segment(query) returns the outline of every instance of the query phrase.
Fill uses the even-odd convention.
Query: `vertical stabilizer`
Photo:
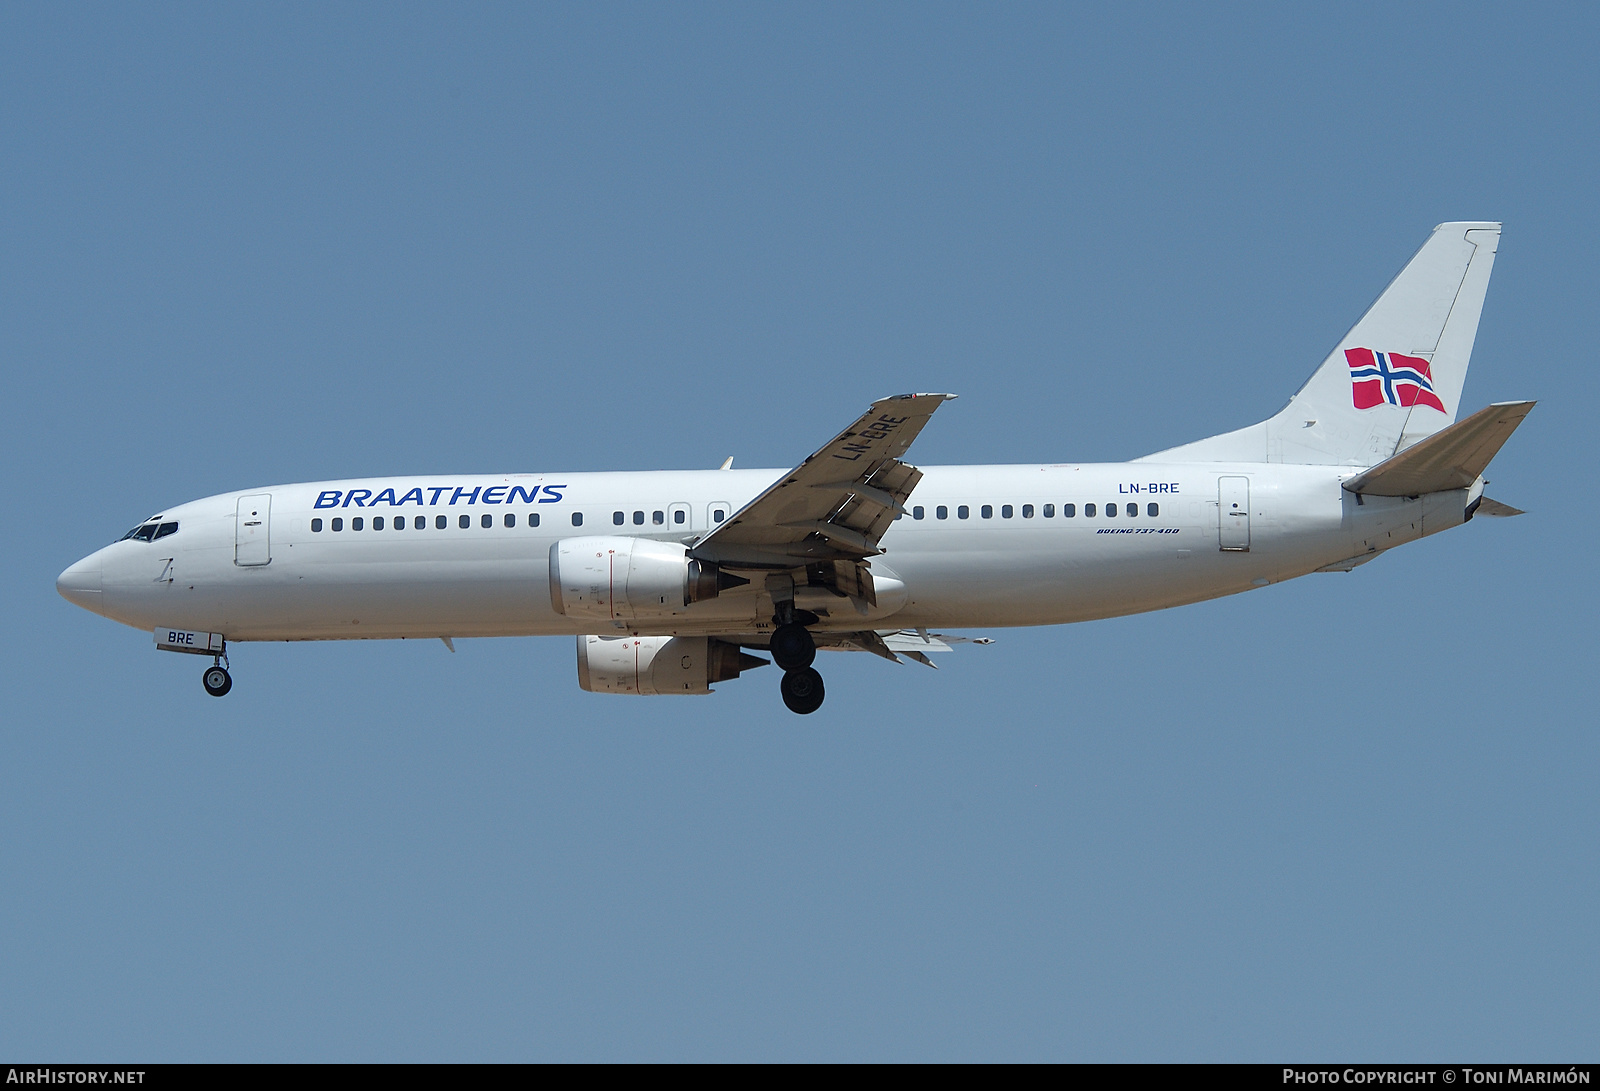
[[[1502,226],[1491,222],[1442,223],[1282,411],[1260,424],[1147,456],[1146,461],[1246,461],[1371,466],[1454,423]]]

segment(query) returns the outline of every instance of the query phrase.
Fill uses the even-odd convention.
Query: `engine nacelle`
[[[622,536],[563,539],[551,546],[549,557],[549,585],[553,609],[565,616],[609,621],[620,625],[631,619],[663,617],[684,612],[691,603],[716,597],[723,588],[748,582],[738,577],[721,573],[717,564],[690,559],[682,544]]]
[[[586,635],[577,637],[577,662],[580,688],[590,692],[641,695],[704,694],[711,692],[709,684],[737,677],[741,671],[764,665],[769,661],[742,652],[736,645],[705,637],[628,636],[622,637]]]

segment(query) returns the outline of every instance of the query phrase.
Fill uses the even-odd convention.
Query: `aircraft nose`
[[[97,614],[103,614],[102,572],[98,555],[82,559],[69,567],[58,576],[56,586],[59,594],[72,603]]]

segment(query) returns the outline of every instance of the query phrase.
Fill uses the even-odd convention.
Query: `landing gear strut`
[[[215,659],[213,666],[205,670],[202,680],[206,692],[213,697],[223,697],[231,690],[232,681],[229,672],[222,664],[222,656]]]
[[[807,666],[799,669],[786,671],[780,685],[782,697],[786,706],[793,712],[803,715],[809,714],[821,707],[825,696],[825,689],[822,677],[814,668]]]

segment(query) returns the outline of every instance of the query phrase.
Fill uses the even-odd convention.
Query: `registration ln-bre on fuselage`
[[[930,656],[976,640],[934,631],[1060,624],[1161,609],[1244,591],[1313,572],[1347,572],[1393,547],[1483,516],[1519,513],[1483,496],[1483,470],[1535,403],[1502,401],[1458,421],[1457,410],[1500,233],[1498,223],[1443,223],[1280,413],[1260,423],[1124,463],[919,467],[905,459],[913,440],[950,394],[886,397],[794,469],[667,471],[371,478],[256,488],[169,507],[60,574],[59,593],[86,609],[153,634],[157,649],[210,657],[204,688],[220,697],[231,688],[228,647],[251,641],[438,638],[557,635],[576,637],[580,686],[616,694],[700,694],[770,660],[780,668],[782,698],[794,712],[814,712],[825,696],[817,650],[857,651],[932,665]]]

